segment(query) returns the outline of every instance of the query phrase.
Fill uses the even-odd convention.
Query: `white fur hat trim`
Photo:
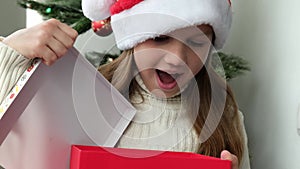
[[[85,16],[91,20],[94,21],[99,21],[107,18],[110,17],[110,9],[111,5],[115,3],[116,0],[82,0],[82,10]]]
[[[204,24],[208,24],[212,26],[215,34],[215,48],[220,49],[222,48],[228,36],[232,20],[232,13],[230,3],[226,0],[144,0],[131,8],[111,16],[111,23],[118,48],[122,50],[129,49],[146,40],[160,35],[167,34],[177,29]],[[91,19],[105,19],[100,17],[96,17],[97,13],[96,11]],[[99,5],[99,1],[103,2],[108,0],[84,0],[82,1],[96,1]],[[85,14],[88,18],[90,16]]]

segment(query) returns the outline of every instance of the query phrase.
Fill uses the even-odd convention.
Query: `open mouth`
[[[173,88],[177,85],[176,79],[178,79],[181,74],[176,73],[174,74],[170,74],[161,70],[156,69],[156,70],[158,77],[158,84],[161,88],[169,90]]]

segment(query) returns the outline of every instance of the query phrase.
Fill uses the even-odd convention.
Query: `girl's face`
[[[167,35],[165,35],[152,39],[146,41],[137,45],[134,49],[134,58],[141,77],[148,90],[157,96],[165,98],[171,97],[178,93],[182,87],[186,85],[201,69],[207,58],[211,47],[211,43],[213,36],[213,31],[211,27],[207,25],[202,25],[195,27],[191,27],[177,30]]]

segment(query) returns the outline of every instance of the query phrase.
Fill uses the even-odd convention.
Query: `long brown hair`
[[[217,74],[209,64],[203,67],[199,73],[195,76],[197,89],[199,93],[198,97],[200,97],[201,102],[196,104],[199,106],[194,125],[199,135],[204,127],[206,119],[211,108],[213,112],[221,112],[221,118],[215,130],[210,132],[213,134],[199,146],[198,153],[216,157],[220,157],[221,150],[227,150],[238,157],[239,161],[241,161],[244,149],[244,140],[240,123],[241,124],[238,113],[238,107],[232,92],[226,81]],[[110,63],[102,66],[98,69],[104,76],[107,79],[119,90],[125,95],[131,96],[137,87],[136,81],[132,78],[134,75],[134,68],[135,64],[133,60],[133,50],[126,50],[116,59]],[[219,100],[218,97],[212,97],[212,83],[217,84],[219,92],[224,94],[225,102],[225,106],[219,106],[224,100]],[[211,107],[213,101],[215,106]],[[125,89],[130,89],[126,93]]]

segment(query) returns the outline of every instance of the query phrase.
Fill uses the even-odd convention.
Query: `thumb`
[[[229,151],[225,150],[224,149],[221,153],[221,156],[220,156],[222,160],[228,160],[232,161],[231,153]]]
[[[232,169],[238,169],[238,158],[234,155],[229,152],[230,151],[224,150],[222,151],[220,156],[222,160],[228,160],[232,162]]]

